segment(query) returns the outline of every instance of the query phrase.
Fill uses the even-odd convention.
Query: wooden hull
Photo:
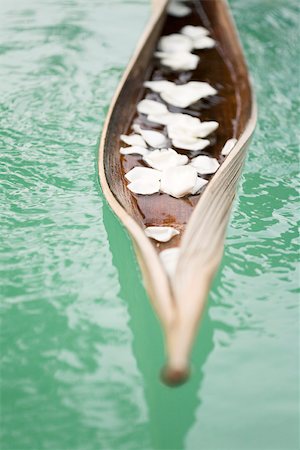
[[[99,171],[102,190],[109,204],[131,235],[149,296],[164,329],[166,345],[167,361],[164,377],[167,382],[175,384],[184,380],[188,373],[189,357],[193,342],[211,283],[222,257],[226,228],[229,220],[231,207],[235,196],[249,141],[256,123],[256,107],[252,95],[246,66],[232,20],[225,2],[221,0],[202,1],[207,17],[215,31],[216,37],[224,49],[226,56],[236,67],[236,82],[238,86],[241,103],[239,122],[238,142],[209,183],[194,209],[186,227],[180,243],[180,255],[175,277],[170,280],[165,271],[155,247],[145,235],[142,225],[137,218],[135,207],[124,184],[116,185],[111,179],[121,176],[118,171],[112,142],[116,141],[128,126],[131,114],[124,112],[124,105],[130,105],[134,108],[139,99],[139,88],[142,84],[164,22],[166,2],[162,0],[156,4],[154,14],[122,79],[111,105],[103,130],[99,154]]]

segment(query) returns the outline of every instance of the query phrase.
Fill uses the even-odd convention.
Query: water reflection
[[[185,448],[185,437],[193,425],[196,411],[201,403],[201,396],[199,392],[204,376],[203,366],[214,346],[213,341],[213,324],[207,312],[204,317],[194,348],[192,357],[194,370],[189,382],[183,386],[176,388],[168,388],[160,382],[158,375],[164,361],[163,341],[161,329],[157,319],[154,314],[140,279],[140,275],[136,267],[135,259],[130,241],[121,225],[105,202],[103,209],[103,218],[105,227],[107,231],[110,247],[113,257],[113,262],[118,271],[121,288],[120,296],[127,302],[130,319],[129,324],[133,334],[133,351],[140,371],[144,381],[144,389],[148,410],[149,417],[148,430],[151,437],[151,442],[153,449],[177,450]]]

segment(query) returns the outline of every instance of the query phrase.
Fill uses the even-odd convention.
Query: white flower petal
[[[169,124],[170,116],[174,114],[167,112],[169,113],[163,114],[149,114],[147,118],[149,121],[160,124],[165,125]]]
[[[215,121],[208,121],[206,122],[201,122],[198,127],[193,130],[193,136],[201,138],[203,138],[209,135],[219,127],[219,123]]]
[[[167,242],[171,240],[175,235],[179,235],[180,233],[176,229],[172,227],[162,226],[151,226],[149,227],[148,227],[144,230],[146,235],[150,238],[151,238],[159,242]]]
[[[208,182],[209,181],[199,177],[198,176],[195,184],[191,192],[192,195],[194,195],[198,194],[201,190]]]
[[[167,139],[165,135],[162,133],[157,131],[140,129],[141,135],[148,145],[154,148],[162,148],[166,147],[167,143]]]
[[[150,89],[154,92],[161,93],[161,92],[165,92],[170,89],[173,88],[174,84],[175,83],[165,80],[160,80],[156,81],[148,81],[144,82],[144,86]]]
[[[167,10],[168,14],[175,17],[184,17],[190,14],[193,11],[188,6],[183,4],[178,1],[174,1],[170,3]]]
[[[167,114],[155,115],[150,115],[148,116],[148,120],[165,125],[174,125],[185,126],[193,128],[197,128],[201,122],[198,118],[193,117],[187,114],[178,113],[174,113],[168,112]]]
[[[200,122],[197,118],[196,120],[197,122],[184,125],[184,121],[182,121],[183,125],[181,125],[181,121],[179,120],[173,124],[168,124],[167,128],[170,139],[178,139],[182,140],[187,141],[191,139],[191,143],[196,138],[203,138],[207,136],[217,129],[219,125],[218,123],[213,121],[209,122]]]
[[[209,31],[205,28],[201,26],[197,26],[187,25],[181,29],[181,33],[186,36],[187,36],[193,40],[200,37],[207,36],[209,33]]]
[[[186,143],[192,144],[196,143],[197,139],[190,130],[184,127],[182,127],[178,125],[167,125],[167,128],[168,134],[171,140],[178,140],[183,141]]]
[[[174,248],[170,248],[162,251],[159,255],[162,263],[169,277],[171,278],[175,275],[178,262],[179,255],[181,250],[177,247]]]
[[[120,149],[120,153],[123,155],[132,155],[137,154],[135,155],[140,155],[144,156],[148,154],[150,152],[145,147],[137,146],[133,146],[129,147],[121,147]]]
[[[170,124],[172,125],[167,125],[167,129],[169,138],[173,140],[175,139],[178,140],[182,140],[189,143],[195,143],[196,139],[193,135],[191,131],[187,128],[179,125],[180,124],[176,125]]]
[[[160,181],[161,177],[161,172],[158,171],[151,168],[143,167],[135,167],[125,174],[125,177],[129,182],[133,182],[141,179],[143,180],[156,181]]]
[[[175,106],[185,108],[196,102],[202,98],[205,97],[216,94],[218,92],[211,86],[205,82],[196,82],[192,81],[187,83],[183,85],[177,85],[173,84],[173,86],[161,92],[161,96],[166,102]]]
[[[198,151],[202,150],[207,147],[210,143],[210,141],[209,140],[201,139],[195,139],[193,142],[191,139],[185,138],[187,139],[173,139],[172,142],[173,145],[178,148],[191,151]]]
[[[220,165],[217,160],[217,159],[209,157],[205,155],[200,155],[191,160],[191,166],[195,168],[199,174],[211,174],[215,173],[218,169]]]
[[[160,183],[158,180],[138,179],[128,184],[127,186],[130,191],[136,194],[149,195],[159,192],[160,188]]]
[[[180,198],[190,193],[195,185],[197,177],[197,172],[194,168],[190,166],[180,166],[169,168],[162,172],[161,185],[161,191],[170,195],[176,198]]]
[[[168,113],[168,110],[166,106],[162,103],[152,100],[148,99],[144,99],[138,103],[137,108],[138,112],[144,114],[148,115],[151,114],[163,114]]]
[[[139,124],[136,123],[135,122],[132,126],[133,131],[138,134],[141,134],[141,128]]]
[[[237,139],[233,138],[228,140],[227,141],[224,146],[221,152],[221,153],[223,156],[227,156],[229,154],[236,144],[237,143]]]
[[[167,102],[175,106],[185,108],[194,103],[200,99],[212,95],[214,95],[218,92],[211,86],[205,82],[191,81],[185,84],[181,85],[177,85],[174,83],[164,80],[158,81],[149,81],[144,83],[145,86],[156,92],[160,93],[162,98]]]
[[[212,48],[214,47],[216,43],[215,40],[208,36],[203,36],[198,38],[193,41],[193,45],[194,49],[200,50],[201,49],[207,49]]]
[[[134,134],[132,135],[121,135],[120,137],[122,141],[128,145],[133,146],[137,146],[146,147],[146,144],[143,138],[139,135]]]
[[[168,35],[164,36],[163,35],[160,39],[158,43],[158,49],[163,52],[170,53],[186,52],[190,52],[193,48],[193,44],[192,40],[188,37],[178,33]]]
[[[170,68],[175,71],[194,70],[196,69],[200,60],[199,56],[188,52],[182,52],[166,53],[158,52],[154,54],[161,59],[161,63],[165,66]]]
[[[155,150],[151,152],[143,158],[146,163],[151,167],[158,170],[164,170],[169,168],[183,165],[187,164],[189,160],[187,156],[179,154],[175,150],[171,149],[164,149],[160,150]]]
[[[176,113],[170,113],[170,116],[168,121],[170,125],[175,125],[186,128],[191,129],[193,129],[198,128],[201,123],[199,119],[188,114]]]

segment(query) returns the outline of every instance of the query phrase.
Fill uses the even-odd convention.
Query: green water
[[[254,80],[260,113],[259,124],[250,150],[229,231],[224,258],[214,284],[193,356],[193,376],[188,385],[172,391],[159,383],[157,372],[163,361],[162,339],[159,326],[149,305],[128,237],[103,200],[97,176],[97,142],[112,94],[149,14],[148,0],[0,0],[1,181],[1,297],[2,311],[1,334],[1,450],[298,450],[298,328],[297,215],[296,177],[298,172],[297,101],[299,94],[298,24],[300,19],[297,0],[230,0]]]

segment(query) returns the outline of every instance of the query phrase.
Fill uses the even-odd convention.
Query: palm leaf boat
[[[119,85],[106,119],[100,145],[99,168],[101,185],[107,201],[131,235],[149,296],[164,330],[167,359],[162,378],[169,384],[183,383],[189,372],[189,356],[211,283],[222,257],[226,228],[249,141],[256,123],[256,110],[246,65],[236,31],[225,0],[174,0],[169,3],[165,0],[158,0],[154,2],[152,17]]]

